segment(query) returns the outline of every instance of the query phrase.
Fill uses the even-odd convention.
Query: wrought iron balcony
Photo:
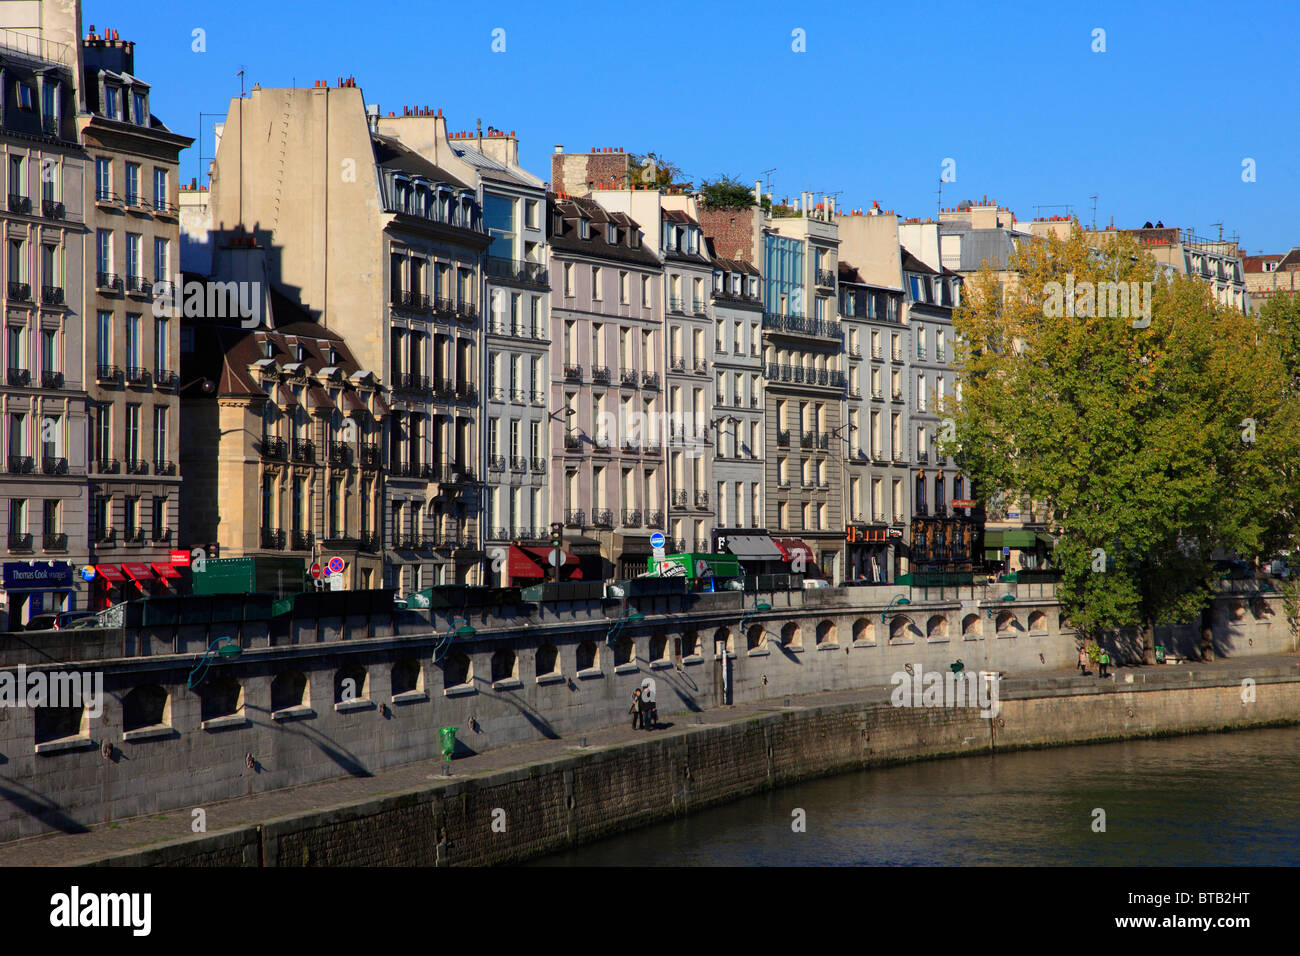
[[[843,336],[841,322],[834,320],[818,319],[795,315],[787,315],[764,312],[762,327],[765,331],[778,333],[795,334],[842,341]]]
[[[641,510],[625,510],[622,511],[622,526],[634,528],[641,526]]]
[[[64,290],[61,286],[42,285],[42,302],[46,305],[60,305],[64,304]]]
[[[596,384],[608,385],[610,380],[610,371],[608,367],[604,366],[593,366],[591,370],[592,382]]]
[[[592,522],[594,526],[604,528],[612,528],[614,523],[614,514],[612,510],[606,509],[592,511]]]
[[[684,299],[680,296],[669,296],[669,311],[676,313],[682,313],[684,309]]]
[[[94,543],[100,546],[112,546],[116,544],[116,532],[114,528],[110,527],[97,528],[93,533],[94,537]]]
[[[377,553],[380,549],[380,543],[379,536],[373,533],[363,532],[360,541],[360,550],[372,553]]]
[[[337,441],[330,441],[328,449],[328,459],[330,465],[349,466],[352,462],[352,450],[346,443]]]
[[[664,512],[660,510],[658,511],[651,511],[647,513],[646,520],[646,528],[662,530],[664,526]]]
[[[585,512],[580,509],[575,510],[568,510],[565,514],[565,524],[569,527],[583,527],[585,523]]]
[[[163,544],[170,543],[172,539],[172,529],[168,528],[159,528],[155,530],[154,539],[155,543]]]
[[[380,463],[380,450],[377,443],[363,443],[360,448],[360,455],[361,467],[369,469],[375,469],[379,467]]]
[[[129,366],[126,370],[126,380],[128,384],[137,385],[147,385],[150,381],[150,374],[147,368],[135,366]]]
[[[310,464],[315,462],[315,449],[314,442],[310,440],[294,439],[292,443],[291,452],[292,461],[299,463],[308,463]]]
[[[527,402],[529,394],[527,390],[521,389],[512,389],[510,398],[511,402],[518,404],[524,404]]]
[[[879,388],[871,390],[871,399],[874,401],[883,401],[883,393]]]
[[[871,350],[871,358],[874,360],[880,360],[883,356],[883,350],[881,346],[873,346]]]
[[[811,431],[805,431],[801,433],[800,440],[800,447],[805,448],[811,448],[814,443],[814,433]]]
[[[13,455],[11,454],[8,459],[8,472],[11,474],[29,474],[33,472],[34,468],[34,461],[31,456],[19,455]]]
[[[29,284],[22,282],[10,281],[8,284],[8,298],[17,301],[31,301],[31,288]]]
[[[486,256],[485,269],[488,276],[529,284],[550,287],[546,264],[493,256]]]
[[[447,402],[453,402],[457,396],[455,381],[450,378],[434,378],[432,390],[435,398],[440,401]]]
[[[832,270],[820,269],[816,271],[816,284],[823,287],[834,289],[836,285],[836,275]]]
[[[144,475],[149,473],[149,462],[144,459],[128,459],[126,465],[126,470],[128,474]]]
[[[176,473],[176,463],[165,459],[155,459],[154,464],[155,474],[161,476],[174,476]]]
[[[643,371],[641,377],[642,387],[649,389],[658,389],[660,381],[659,373],[654,371]]]
[[[505,470],[506,462],[505,456],[499,455],[490,455],[488,458],[488,463],[487,467],[490,472],[501,472]]]
[[[789,429],[777,431],[776,443],[778,447],[790,447],[791,434]]]
[[[301,551],[309,551],[313,549],[314,545],[314,533],[310,531],[293,530],[291,534],[290,545],[290,550]]]
[[[42,472],[46,475],[68,475],[68,459],[65,457],[56,457],[42,456]]]
[[[680,357],[671,357],[669,365],[671,371],[677,373],[681,373],[685,372],[686,366],[686,362],[684,358]]]
[[[394,375],[394,391],[402,391],[427,392],[430,387],[430,377],[414,373],[404,372]]]
[[[705,491],[697,491],[694,496],[695,502],[695,507],[698,509],[707,509],[709,505],[709,492]]]
[[[475,404],[478,402],[479,394],[477,386],[469,382],[461,381],[455,386],[455,397],[459,400],[466,403]],[[519,399],[522,402],[524,393],[522,391],[517,394]]]
[[[487,391],[487,396],[490,401],[501,402],[505,401],[505,391],[502,387],[493,385],[489,387]]]
[[[928,449],[917,449],[916,458],[918,463],[929,463],[929,453]]]
[[[96,461],[96,472],[100,474],[117,474],[120,470],[120,463],[117,459],[101,457]]]
[[[694,370],[696,374],[704,375],[708,374],[709,364],[707,359],[697,359],[694,364]]]
[[[688,507],[689,499],[689,493],[685,490],[675,490],[671,492],[670,504],[673,508],[684,509]]]
[[[286,456],[286,444],[283,439],[276,437],[267,437],[262,440],[261,444],[260,455],[264,460],[283,461]]]
[[[522,456],[512,456],[510,460],[510,467],[512,472],[522,473],[526,472],[528,462],[526,457]]]
[[[563,367],[564,377],[566,381],[575,382],[581,382],[582,378],[582,369],[581,365],[571,364],[566,363]]]
[[[21,368],[9,368],[7,377],[8,385],[24,387],[31,385],[31,375],[30,370]]]
[[[828,450],[831,436],[829,432],[822,432],[816,436],[815,447],[819,450]]]
[[[46,370],[41,372],[41,384],[43,388],[60,389],[64,387],[65,379],[63,372]]]
[[[611,441],[607,436],[599,435],[593,439],[593,448],[597,451],[608,453],[611,451]]]
[[[178,383],[178,377],[175,371],[167,369],[154,369],[154,382],[156,387],[163,388],[174,388]]]
[[[668,543],[672,551],[678,553],[686,552],[686,539],[682,538],[669,539]]]
[[[30,214],[32,206],[30,197],[10,193],[8,196],[8,208],[11,213],[22,214]]]
[[[122,378],[122,371],[119,367],[112,365],[101,364],[96,366],[96,380],[102,382],[120,382]]]
[[[531,400],[534,405],[544,405],[546,401],[545,391],[536,390],[531,392]]]
[[[395,307],[418,312],[428,312],[432,310],[432,299],[426,295],[408,290],[392,289],[391,304]]]
[[[126,278],[126,292],[131,293],[145,295],[151,294],[153,284],[142,276],[134,275]]]
[[[63,551],[67,550],[68,537],[66,533],[58,532],[60,533],[47,533],[43,535],[43,550],[50,551]]]
[[[33,535],[30,533],[18,533],[10,532],[8,536],[8,546],[10,551],[29,551],[33,550]]]
[[[285,532],[280,529],[261,528],[261,548],[269,550],[284,550],[285,546]]]
[[[530,460],[530,467],[532,472],[542,474],[546,473],[547,467],[547,463],[545,458],[539,457],[532,457]]]
[[[638,380],[638,372],[636,369],[620,368],[620,386],[636,387]]]
[[[577,433],[571,432],[567,432],[564,436],[564,448],[567,450],[581,450],[582,445],[581,438]]]
[[[895,403],[903,403],[904,399],[901,391],[894,391],[892,394],[892,401]]]

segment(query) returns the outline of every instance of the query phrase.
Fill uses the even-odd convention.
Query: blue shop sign
[[[3,578],[4,588],[9,591],[44,591],[73,589],[73,568],[69,562],[6,562],[3,566]]]

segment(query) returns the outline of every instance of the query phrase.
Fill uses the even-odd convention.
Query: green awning
[[[1011,529],[1003,532],[1001,544],[1005,547],[1024,549],[1032,549],[1036,547],[1037,539],[1036,531],[1021,529]]]
[[[985,550],[985,560],[990,561],[999,561],[1002,557],[1001,550],[997,548]]]
[[[986,549],[1000,549],[1003,545],[1003,538],[1004,532],[1000,530],[986,530],[984,533],[984,542]]]

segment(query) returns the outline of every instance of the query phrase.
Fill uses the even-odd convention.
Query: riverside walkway
[[[206,812],[206,834],[343,806],[401,792],[436,788],[440,782],[474,778],[584,752],[629,745],[653,736],[681,733],[691,726],[725,724],[784,709],[809,709],[840,704],[889,702],[892,685],[877,685],[858,689],[760,700],[696,713],[661,714],[660,729],[653,731],[632,730],[629,721],[573,737],[542,740],[499,748],[456,759],[450,764],[452,776],[445,776],[446,763],[440,759],[428,759],[366,776],[348,776],[199,806]],[[1211,663],[1187,663],[1116,669],[1114,682],[1063,670],[1004,675],[999,691],[1002,699],[1124,691],[1128,678],[1145,687],[1177,687],[1202,682],[1221,684],[1251,678],[1258,682],[1300,677],[1300,657],[1293,655],[1263,655],[1219,660]],[[0,845],[0,866],[71,866],[93,864],[113,857],[192,838],[192,806],[92,825],[75,832],[57,832]]]

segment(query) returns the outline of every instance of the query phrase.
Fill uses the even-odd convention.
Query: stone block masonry
[[[826,775],[922,759],[1069,744],[1300,723],[1300,677],[1261,677],[1251,701],[1244,701],[1240,682],[1231,675],[1192,675],[1185,686],[1131,684],[1036,689],[1003,697],[1001,717],[988,721],[971,708],[896,708],[886,704],[849,703],[786,709],[704,727],[689,726],[644,740],[564,756],[470,778],[440,781],[401,793],[96,861],[107,865],[252,865],[275,866],[356,865],[483,865],[515,863],[763,791]]]

